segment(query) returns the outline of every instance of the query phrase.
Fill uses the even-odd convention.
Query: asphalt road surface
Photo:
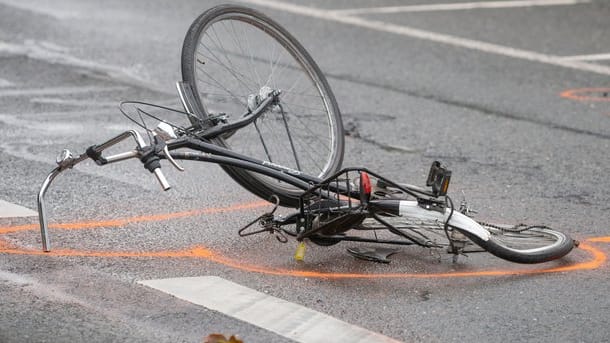
[[[582,241],[581,247],[561,260],[534,266],[515,265],[486,254],[471,254],[453,263],[448,253],[404,247],[387,265],[353,259],[344,249],[358,244],[343,243],[330,247],[307,246],[305,262],[293,261],[296,242],[278,243],[270,234],[239,239],[237,229],[270,207],[238,186],[216,165],[184,162],[186,173],[163,168],[174,189],[163,193],[152,176],[133,160],[101,168],[88,161],[59,177],[48,192],[53,252],[42,254],[35,212],[37,191],[63,147],[79,152],[133,126],[116,110],[119,100],[143,100],[179,106],[173,83],[180,79],[180,47],[189,24],[215,1],[86,1],[0,0],[0,342],[201,342],[210,333],[237,334],[246,342],[313,342],[304,333],[321,333],[324,342],[340,341],[345,333],[369,335],[369,341],[484,342],[490,341],[597,342],[610,340],[607,254],[609,250],[610,128],[610,2],[600,0],[496,1],[468,3],[453,1],[297,1],[246,0],[240,3],[259,9],[278,21],[299,39],[324,71],[336,95],[348,132],[344,166],[363,165],[400,181],[423,185],[429,163],[439,158],[453,170],[450,194],[457,200],[464,195],[479,212],[477,219],[550,225]],[[230,308],[238,294],[259,298],[249,312]],[[192,284],[206,301],[182,296],[174,289]],[[281,327],[298,315],[314,319],[295,329]],[[262,320],[264,308],[278,314],[274,320]]]

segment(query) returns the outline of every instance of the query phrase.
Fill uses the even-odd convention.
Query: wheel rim
[[[523,254],[533,254],[552,249],[563,244],[566,238],[562,233],[541,228],[532,228],[527,230],[514,232],[509,230],[505,230],[489,227],[484,227],[492,233],[492,238],[497,244],[501,245],[505,248]]]
[[[193,73],[195,78],[194,86],[206,114],[213,116],[223,112],[231,114],[235,119],[245,112],[248,105],[248,96],[258,96],[265,87],[281,91],[279,106],[275,106],[256,121],[256,125],[250,125],[229,138],[217,140],[222,144],[242,154],[302,171],[307,174],[323,177],[333,170],[337,152],[336,121],[329,95],[317,78],[315,70],[283,33],[258,18],[242,13],[228,13],[216,17],[203,27],[195,50]],[[291,188],[287,185],[279,185],[276,181],[264,176],[256,175],[259,180],[276,187]]]

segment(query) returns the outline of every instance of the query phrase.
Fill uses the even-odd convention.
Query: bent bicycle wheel
[[[470,238],[487,251],[496,256],[512,262],[529,264],[546,262],[560,258],[566,255],[574,248],[575,244],[574,240],[564,233],[544,227],[538,227],[534,226],[525,228],[518,230],[514,228],[504,228],[495,225],[493,226],[483,224],[482,226],[491,233],[490,239],[486,241]]]
[[[489,239],[485,240],[467,231],[454,226],[453,229],[461,233],[471,241],[464,252],[486,251],[498,257],[512,262],[530,264],[546,262],[560,258],[568,254],[575,247],[575,243],[567,234],[544,227],[515,227],[481,224],[490,234]],[[420,245],[429,247],[446,248],[450,246],[447,236],[441,223],[437,221],[427,221],[420,218],[394,217],[383,218],[402,232],[404,236]],[[364,230],[379,230],[384,229],[384,225],[368,219],[359,229]],[[473,249],[473,244],[477,245],[481,250]]]
[[[230,5],[220,5],[205,12],[194,21],[185,38],[182,50],[182,78],[193,87],[196,110],[204,119],[226,114],[229,122],[241,118],[253,101],[272,91],[280,91],[279,101],[273,105],[252,124],[234,132],[212,140],[216,144],[228,148],[241,154],[322,178],[332,174],[340,168],[343,157],[344,142],[342,121],[335,98],[324,76],[312,58],[296,39],[274,21],[259,12],[245,7]],[[234,167],[223,166],[224,170],[239,184],[253,193],[267,200],[274,194],[278,196],[281,206],[297,207],[301,190],[272,178]]]

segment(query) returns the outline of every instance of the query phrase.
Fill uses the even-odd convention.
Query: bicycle
[[[176,160],[192,160],[219,164],[238,184],[263,199],[275,202],[275,207],[239,230],[240,237],[270,231],[282,243],[291,236],[301,243],[306,240],[323,247],[349,241],[398,245],[417,245],[429,248],[443,248],[456,257],[466,252],[482,250],[509,261],[520,263],[540,263],[563,257],[579,244],[565,234],[544,226],[508,226],[477,222],[472,218],[473,212],[464,200],[457,209],[448,194],[451,172],[439,162],[433,162],[424,188],[392,181],[365,168],[341,168],[344,146],[344,132],[337,102],[322,72],[301,44],[276,22],[260,12],[242,6],[220,5],[207,10],[196,19],[188,30],[182,49],[182,81],[176,84],[183,110],[143,102],[129,101],[121,103],[120,110],[125,116],[144,129],[149,139],[148,144],[138,130],[127,131],[101,144],[91,146],[76,157],[65,149],[58,157],[57,166],[44,181],[38,195],[38,205],[43,251],[51,251],[44,198],[50,185],[57,175],[89,158],[101,166],[135,158],[154,174],[165,191],[171,187],[161,170],[160,160],[165,159],[178,170],[184,170]],[[137,145],[133,150],[106,156],[103,151],[131,137]],[[384,258],[361,250],[351,249],[357,257],[387,262]],[[274,215],[278,206],[297,208],[296,212],[283,216]],[[168,120],[166,116],[177,116],[187,124]],[[152,120],[157,124],[153,130],[148,124]],[[398,238],[388,239],[384,233],[389,233]],[[251,230],[252,225],[260,225],[259,229]],[[235,120],[230,116],[242,112]]]

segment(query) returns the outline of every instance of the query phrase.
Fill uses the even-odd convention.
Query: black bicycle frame
[[[322,179],[302,173],[303,172],[289,168],[273,163],[249,157],[206,141],[190,137],[184,137],[172,141],[166,142],[171,153],[171,157],[178,160],[189,160],[215,163],[220,165],[240,168],[262,174],[282,181],[306,191],[313,184],[321,183]],[[174,151],[182,148],[186,148],[199,151],[199,153],[183,151]],[[161,154],[160,158],[165,158]]]
[[[158,158],[167,159],[179,168],[172,159],[179,160],[188,160],[215,163],[223,166],[239,168],[265,175],[293,186],[306,192],[314,186],[320,184],[325,181],[318,177],[305,174],[301,171],[293,169],[268,161],[261,160],[243,155],[213,143],[209,140],[221,137],[225,133],[235,131],[252,123],[257,118],[272,104],[279,93],[262,101],[256,108],[249,112],[236,122],[228,124],[215,124],[209,125],[196,108],[190,85],[182,82],[177,84],[181,100],[186,111],[185,114],[199,118],[199,122],[187,129],[183,136],[163,142],[156,139],[152,146],[147,146],[140,135],[135,130],[127,131],[99,145],[94,145],[88,148],[86,152],[74,158],[67,150],[57,162],[58,166],[46,178],[38,195],[38,207],[43,247],[44,251],[50,251],[44,200],[45,194],[51,183],[58,174],[89,158],[93,159],[99,166],[141,156],[145,149],[152,149]],[[104,150],[130,137],[134,137],[137,144],[137,149],[104,158],[102,154]],[[328,185],[325,190],[342,194],[355,198],[359,198],[359,191],[339,186]],[[419,198],[417,194],[431,196],[429,192],[414,188],[389,182],[389,185]],[[153,172],[165,190],[170,188],[158,165]],[[180,149],[188,149],[198,151],[176,151]],[[342,171],[330,177],[337,177]]]

